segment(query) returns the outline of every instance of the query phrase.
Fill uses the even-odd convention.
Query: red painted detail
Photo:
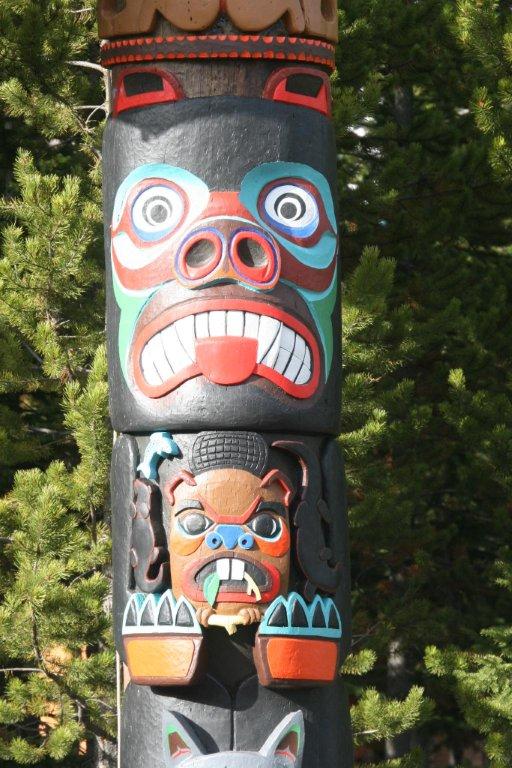
[[[269,487],[273,482],[278,482],[285,493],[285,497],[284,502],[286,507],[289,507],[294,491],[289,480],[286,475],[277,469],[271,469],[262,480],[260,487],[265,488]]]
[[[322,198],[317,188],[312,184],[306,180],[298,177],[282,177],[271,182],[264,187],[259,194],[258,199],[258,209],[260,217],[263,219],[267,226],[278,231],[281,236],[294,243],[303,247],[310,247],[317,244],[324,233],[329,230],[333,231],[332,226],[327,216]],[[318,207],[320,216],[318,225],[315,231],[310,235],[306,237],[299,237],[289,233],[281,232],[271,217],[269,217],[265,209],[265,201],[271,190],[284,184],[290,184],[307,191],[315,200]]]
[[[229,53],[214,51],[207,51],[207,58],[244,58],[257,60],[263,58],[274,59],[276,54],[257,51],[251,52],[233,52]],[[319,56],[302,53],[297,54],[292,52],[283,56],[284,60],[308,62],[313,64],[322,65],[334,69],[334,65],[333,60]],[[148,55],[148,60],[167,60],[171,61],[178,60],[195,59],[200,55],[196,53],[170,52],[156,52]],[[103,67],[110,67],[121,64],[125,64],[134,61],[134,57],[123,55],[101,59]]]
[[[292,104],[316,110],[329,117],[331,116],[332,112],[331,106],[332,100],[329,77],[326,73],[320,70],[301,67],[285,67],[271,74],[265,85],[263,93],[263,97],[274,101]],[[315,97],[295,93],[287,88],[287,84],[288,78],[294,75],[302,75],[313,76],[319,79],[322,83],[321,87],[317,96]]]
[[[230,255],[235,269],[242,279],[257,285],[264,285],[271,282],[274,284],[276,277],[279,277],[279,267],[277,255],[275,250],[267,239],[255,231],[242,229],[233,236],[230,245]],[[240,247],[244,240],[256,242],[262,249],[264,253],[266,261],[262,266],[253,266],[243,262],[240,253]]]
[[[144,347],[153,336],[183,317],[216,310],[238,310],[276,318],[302,336],[308,345],[312,356],[312,376],[308,383],[299,385],[292,382],[283,375],[262,363],[258,363],[254,351],[253,370],[248,376],[255,375],[270,381],[291,396],[300,399],[307,399],[313,396],[319,386],[321,375],[321,358],[319,345],[313,333],[304,323],[280,308],[265,302],[249,300],[206,299],[181,304],[167,309],[141,329],[134,340],[131,355],[132,376],[141,392],[148,397],[155,399],[165,396],[188,380],[205,374],[197,361],[157,386],[150,386],[144,378],[140,361]],[[240,369],[234,365],[233,382],[228,368],[223,375],[224,384],[239,384]],[[239,355],[238,349],[245,347],[243,337],[228,337],[234,339],[233,354]],[[225,366],[231,366],[232,360],[222,355]],[[244,354],[248,354],[247,347]]]
[[[243,383],[255,372],[258,344],[257,340],[253,339],[226,336],[224,337],[212,337],[196,340],[196,351],[197,363],[202,373],[209,381],[221,385],[233,385]]]
[[[189,223],[190,235],[182,230],[188,215],[189,201],[183,189],[169,181],[156,178],[139,182],[129,194],[120,221],[112,230],[112,259],[116,273],[123,285],[129,289],[138,290],[178,278],[186,287],[197,288],[213,279],[231,280],[263,290],[270,290],[282,279],[316,292],[323,292],[331,285],[336,266],[336,255],[328,267],[321,270],[304,264],[294,257],[282,244],[278,244],[268,230],[261,230],[255,219],[241,203],[237,191],[211,192],[208,204],[196,221]],[[117,253],[115,238],[120,232],[125,232],[139,250],[155,247],[155,242],[147,243],[139,239],[131,223],[131,208],[136,197],[146,188],[156,183],[173,188],[182,198],[184,206],[184,215],[173,231],[164,237],[166,247],[154,260],[141,267],[129,268],[122,264]],[[323,203],[315,187],[304,180],[284,179],[273,182],[265,187],[258,200],[260,214],[270,229],[273,223],[265,216],[264,199],[274,185],[289,181],[305,188],[315,197],[321,212],[319,228],[310,238],[294,238],[288,234],[286,238],[304,247],[315,244],[324,231],[332,229],[324,209]],[[259,266],[251,266],[240,260],[239,245],[243,239],[256,240],[266,255],[266,263]],[[195,268],[187,263],[187,257],[194,243],[207,239],[212,243],[214,253],[211,260]],[[242,218],[245,222],[244,227],[232,234],[223,226],[229,223],[226,216]],[[218,229],[223,230],[228,242],[229,260],[223,252],[223,244]]]
[[[151,105],[178,101],[185,98],[185,94],[178,80],[171,74],[157,68],[147,67],[142,68],[133,68],[124,72],[114,94],[113,116],[115,117],[124,111]],[[162,79],[163,90],[154,91],[150,91],[130,96],[126,94],[125,81],[126,77],[137,73],[152,74],[156,75]],[[151,60],[154,56],[148,53],[144,58]]]
[[[222,256],[222,242],[219,236],[212,232],[204,229],[194,233],[185,243],[180,252],[178,260],[178,268],[179,272],[185,279],[193,281],[201,279],[207,276],[218,266]],[[213,244],[214,250],[213,258],[204,264],[198,267],[194,267],[186,262],[193,246],[202,241],[207,241]]]
[[[269,669],[272,679],[289,680],[317,681],[327,683],[336,679],[338,663],[338,646],[336,642],[322,640],[285,637],[272,637],[268,642],[266,650]]]
[[[226,587],[221,585],[218,595],[217,603],[245,603],[254,604],[259,603],[264,604],[272,602],[280,593],[281,577],[276,567],[270,564],[255,560],[244,554],[222,551],[211,557],[193,562],[184,569],[183,576],[183,593],[191,600],[195,602],[206,602],[203,591],[194,579],[197,573],[210,563],[217,560],[235,557],[240,560],[250,563],[265,573],[269,585],[266,590],[260,588],[261,600],[257,600],[253,594],[247,595],[247,584],[243,581],[239,592],[227,591]]]

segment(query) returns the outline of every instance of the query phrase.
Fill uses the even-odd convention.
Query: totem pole
[[[346,699],[338,672],[349,645],[349,567],[342,462],[336,442],[340,413],[340,318],[335,154],[330,83],[337,32],[336,0],[99,0],[102,64],[111,71],[111,111],[104,142],[105,231],[108,291],[107,316],[111,418],[117,436],[112,461],[112,516],[115,637],[123,671],[119,764],[123,768],[273,767],[278,768],[350,768],[351,742]]]

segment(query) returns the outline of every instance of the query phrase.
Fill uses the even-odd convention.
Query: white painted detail
[[[244,579],[245,569],[245,563],[241,560],[237,559],[233,559],[231,569],[231,580],[241,581]]]
[[[236,310],[214,310],[184,317],[169,326],[150,339],[144,348],[141,357],[141,366],[144,377],[149,385],[158,386],[196,362],[196,341],[203,338],[228,336],[232,337],[258,339],[257,361],[283,375],[290,381],[300,385],[308,383],[312,376],[312,353],[305,339],[289,327],[272,317]]]
[[[206,338],[210,336],[209,327],[209,320],[208,313],[202,313],[195,316],[195,332],[197,338]]]
[[[176,328],[178,337],[190,360],[195,360],[195,343],[196,339],[195,330],[194,316],[190,315],[176,322]]]
[[[260,316],[253,313],[245,313],[245,319],[244,336],[248,338],[252,338],[257,339],[259,330]]]
[[[236,311],[228,311],[227,316],[226,331],[228,336],[237,336],[242,337],[244,334],[244,313]]]
[[[213,311],[209,313],[209,322],[210,336],[226,336],[226,312],[222,311]]]
[[[175,323],[161,332],[162,342],[163,342],[166,356],[176,373],[190,365],[192,363],[192,359],[185,350],[178,337]]]
[[[217,574],[220,580],[229,580],[230,570],[230,563],[229,559],[224,558],[217,561]]]
[[[261,316],[258,335],[258,362],[261,362],[275,341],[281,327],[281,323],[276,319],[266,316]]]

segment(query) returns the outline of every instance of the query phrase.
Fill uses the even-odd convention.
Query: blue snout
[[[207,536],[206,541],[207,545],[212,549],[216,549],[223,544],[226,549],[232,550],[239,546],[245,549],[249,549],[253,546],[254,542],[253,536],[245,531],[241,526],[233,525],[219,525]]]

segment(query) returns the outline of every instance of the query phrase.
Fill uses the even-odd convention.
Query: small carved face
[[[263,479],[243,469],[213,469],[194,476],[185,471],[168,487],[168,496],[171,506],[169,540],[172,588],[176,597],[184,595],[198,608],[213,607],[218,614],[233,615],[250,606],[265,607],[279,595],[288,592],[291,539],[289,517],[289,504],[292,493],[289,482],[281,472],[272,469]]]

